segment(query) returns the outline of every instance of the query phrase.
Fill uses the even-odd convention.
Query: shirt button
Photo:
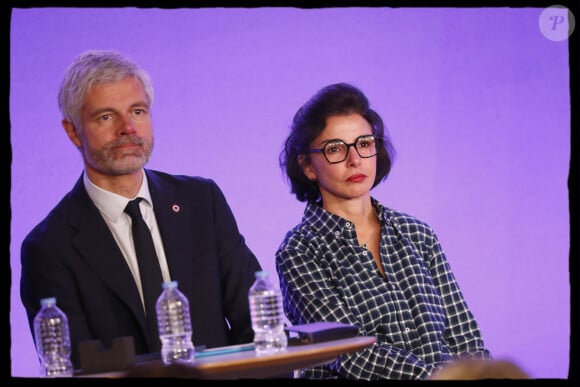
[[[337,238],[340,234],[340,232],[339,231],[335,231],[334,233],[336,237],[337,235]]]
[[[367,250],[363,251],[363,255],[366,256],[367,256],[367,251],[365,251]]]
[[[350,229],[351,227],[351,223],[350,222],[346,222],[345,226],[346,224],[346,227]]]
[[[408,328],[405,328],[405,332],[408,333],[410,332],[410,328],[406,327]]]

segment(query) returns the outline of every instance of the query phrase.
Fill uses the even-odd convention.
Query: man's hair
[[[58,102],[63,118],[73,123],[75,127],[80,128],[80,119],[87,92],[96,84],[115,82],[133,76],[142,82],[147,98],[147,102],[150,106],[153,101],[153,87],[148,73],[133,61],[116,51],[106,51],[88,50],[78,56],[66,71],[58,95]]]

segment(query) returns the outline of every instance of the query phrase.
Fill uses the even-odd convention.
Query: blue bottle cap
[[[40,300],[41,307],[42,306],[48,306],[56,304],[56,298],[54,297],[48,297]]]
[[[170,282],[165,282],[162,284],[162,288],[164,289],[171,288],[177,288],[178,284],[178,281],[168,281]]]

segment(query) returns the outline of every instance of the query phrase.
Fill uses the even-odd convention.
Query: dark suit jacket
[[[72,362],[79,369],[78,342],[97,339],[108,349],[115,337],[133,336],[136,354],[147,353],[145,316],[136,285],[124,258],[104,220],[85,190],[81,176],[74,187],[57,205],[26,237],[21,247],[21,299],[26,309],[31,331],[34,336],[32,322],[40,306],[40,298],[56,297],[57,304],[68,316],[72,348]],[[172,280],[177,280],[179,289],[189,298],[194,345],[221,346],[253,341],[247,294],[254,280],[254,272],[261,269],[259,262],[246,245],[223,193],[213,180],[198,177],[176,176],[152,170],[146,170],[150,190]]]

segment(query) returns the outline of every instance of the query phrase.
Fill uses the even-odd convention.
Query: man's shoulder
[[[31,229],[26,238],[29,239],[33,237],[38,238],[42,236],[53,239],[63,236],[69,225],[79,223],[74,220],[79,220],[86,219],[87,214],[87,209],[90,205],[90,200],[86,194],[73,189],[60,199],[60,201]]]
[[[198,202],[198,205],[203,205],[206,201],[221,200],[225,200],[223,193],[220,186],[211,178],[189,175],[173,174],[161,171],[153,170],[146,170],[149,189],[154,200],[164,199],[179,200],[191,202]]]
[[[185,186],[189,185],[198,186],[207,186],[216,185],[215,181],[210,178],[200,176],[180,174],[174,174],[162,171],[150,169],[146,169],[147,177],[154,185],[175,185],[179,186],[181,185]]]

